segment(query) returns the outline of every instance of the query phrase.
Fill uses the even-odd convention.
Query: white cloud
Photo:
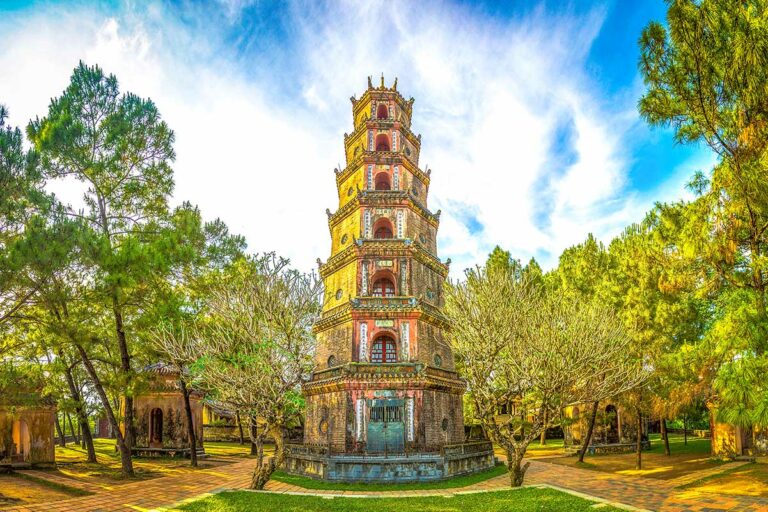
[[[343,161],[343,131],[352,131],[349,96],[362,93],[367,75],[384,72],[389,83],[397,75],[401,92],[415,97],[414,130],[423,133],[422,163],[433,169],[430,208],[443,210],[439,239],[441,257],[452,257],[454,273],[483,260],[496,243],[522,258],[550,254],[543,264],[552,265],[563,248],[580,241],[590,232],[605,238],[641,216],[652,200],[626,191],[627,156],[623,136],[636,119],[620,109],[607,110],[599,99],[599,89],[582,73],[584,58],[603,21],[602,10],[578,19],[544,17],[540,11],[523,20],[501,23],[464,8],[449,9],[441,3],[418,9],[409,4],[344,3],[323,7],[308,3],[288,9],[292,51],[274,70],[270,54],[232,57],[214,23],[204,31],[183,25],[158,4],[139,12],[126,9],[110,14],[84,9],[68,14],[58,10],[23,14],[0,25],[9,43],[0,48],[0,69],[14,70],[0,76],[0,98],[12,111],[11,123],[19,124],[46,111],[48,100],[63,90],[79,58],[117,75],[122,88],[153,99],[177,136],[176,198],[199,204],[205,216],[220,216],[234,231],[246,235],[251,251],[275,250],[292,258],[300,268],[311,269],[316,257],[327,259],[330,244],[324,208],[335,209],[336,193],[332,168]],[[565,119],[571,127],[573,161],[566,164],[553,160],[553,146]],[[223,1],[225,19],[242,21],[241,10],[253,1]],[[485,228],[475,234],[462,222],[467,209]]]

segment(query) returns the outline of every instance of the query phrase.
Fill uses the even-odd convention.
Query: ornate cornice
[[[315,372],[309,381],[302,386],[303,394],[310,395],[335,391],[365,388],[400,389],[437,389],[462,395],[466,389],[466,383],[454,372],[433,367],[420,363],[373,364],[366,363],[348,363],[341,366]]]
[[[334,213],[329,213],[328,220],[330,229],[361,207],[385,207],[408,206],[416,213],[421,215],[432,225],[436,228],[439,227],[440,211],[433,213],[428,209],[409,191],[400,190],[394,191],[387,191],[366,190],[359,191],[356,197],[348,202]]]
[[[424,246],[418,243],[414,243],[409,239],[359,239],[334,255],[324,264],[321,264],[319,270],[320,275],[323,279],[352,262],[363,258],[411,257],[418,261],[444,278],[448,275],[448,265],[443,263],[433,254],[426,250]]]
[[[349,150],[349,145],[355,142],[360,136],[364,136],[369,129],[389,130],[393,129],[401,131],[404,136],[414,145],[418,152],[421,148],[421,135],[414,134],[406,124],[394,119],[381,119],[371,118],[365,123],[360,125],[350,134],[344,133],[344,144],[345,150]]]
[[[364,148],[363,151],[352,159],[347,161],[347,166],[342,170],[337,170],[336,175],[337,187],[355,171],[361,164],[366,163],[388,165],[405,165],[409,171],[416,176],[427,185],[429,184],[429,171],[425,172],[420,170],[418,166],[418,161],[405,155],[401,150],[395,152],[391,151],[370,151]]]
[[[312,326],[315,334],[327,330],[347,321],[351,321],[354,317],[365,316],[372,318],[383,315],[389,318],[393,316],[410,316],[427,322],[441,328],[448,328],[448,322],[437,307],[425,301],[406,296],[402,297],[383,298],[377,297],[355,297],[342,304],[322,313],[321,318]]]

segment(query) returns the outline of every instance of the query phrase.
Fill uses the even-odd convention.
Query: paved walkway
[[[675,489],[679,482],[612,474],[532,460],[526,478],[526,484],[548,486],[598,498],[603,501],[628,505],[637,509],[670,512],[687,512],[741,511],[768,512],[768,499],[743,496],[728,496]],[[228,465],[145,481],[134,482],[99,490],[95,495],[39,504],[22,506],[6,509],[15,512],[133,511],[168,510],[175,505],[228,489],[244,489],[248,487],[254,460],[243,460]],[[326,496],[407,497],[426,496],[447,496],[472,492],[496,491],[510,488],[508,476],[501,476],[464,488],[417,491],[364,492],[309,490],[279,482],[269,482],[266,489],[269,492]],[[699,478],[713,473],[708,470],[699,474]],[[35,477],[50,476],[43,472],[36,472]],[[718,466],[720,471],[729,469],[731,465]]]

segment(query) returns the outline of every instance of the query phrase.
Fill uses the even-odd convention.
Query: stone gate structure
[[[418,168],[421,139],[410,130],[413,99],[405,100],[397,90],[397,82],[386,88],[383,77],[380,86],[374,88],[369,77],[368,88],[359,100],[352,97],[354,132],[344,136],[347,167],[335,170],[340,208],[334,213],[327,212],[332,243],[330,259],[319,267],[325,287],[324,310],[315,328],[318,343],[316,372],[303,388],[307,403],[304,444],[289,446],[288,471],[334,480],[386,480],[399,481],[437,479],[488,468],[494,461],[490,443],[464,444],[462,397],[466,387],[455,371],[453,355],[443,337],[442,288],[449,266],[437,257],[436,236],[441,212],[431,213],[427,205],[431,171]]]

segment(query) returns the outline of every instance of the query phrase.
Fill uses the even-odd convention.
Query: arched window
[[[389,175],[384,172],[382,172],[376,175],[375,184],[375,190],[391,190]]]
[[[387,134],[381,134],[377,135],[375,140],[376,142],[375,146],[377,151],[390,151],[390,143]]]
[[[162,446],[163,438],[163,411],[159,408],[153,408],[150,413],[150,447]]]
[[[379,219],[374,226],[374,239],[389,239],[393,238],[393,231],[391,222],[387,219]]]
[[[388,118],[388,112],[387,105],[383,103],[382,103],[378,105],[377,110],[377,118],[380,119],[384,119]]]
[[[372,347],[371,358],[371,363],[397,363],[397,351],[395,342],[391,337],[383,336],[375,340]]]
[[[372,295],[376,297],[393,297],[395,294],[395,290],[393,282],[388,278],[380,278],[374,282],[372,289]]]
[[[12,425],[12,441],[16,451],[12,450],[9,454],[13,462],[29,462],[30,458],[30,435],[27,423],[23,420],[15,420]]]

